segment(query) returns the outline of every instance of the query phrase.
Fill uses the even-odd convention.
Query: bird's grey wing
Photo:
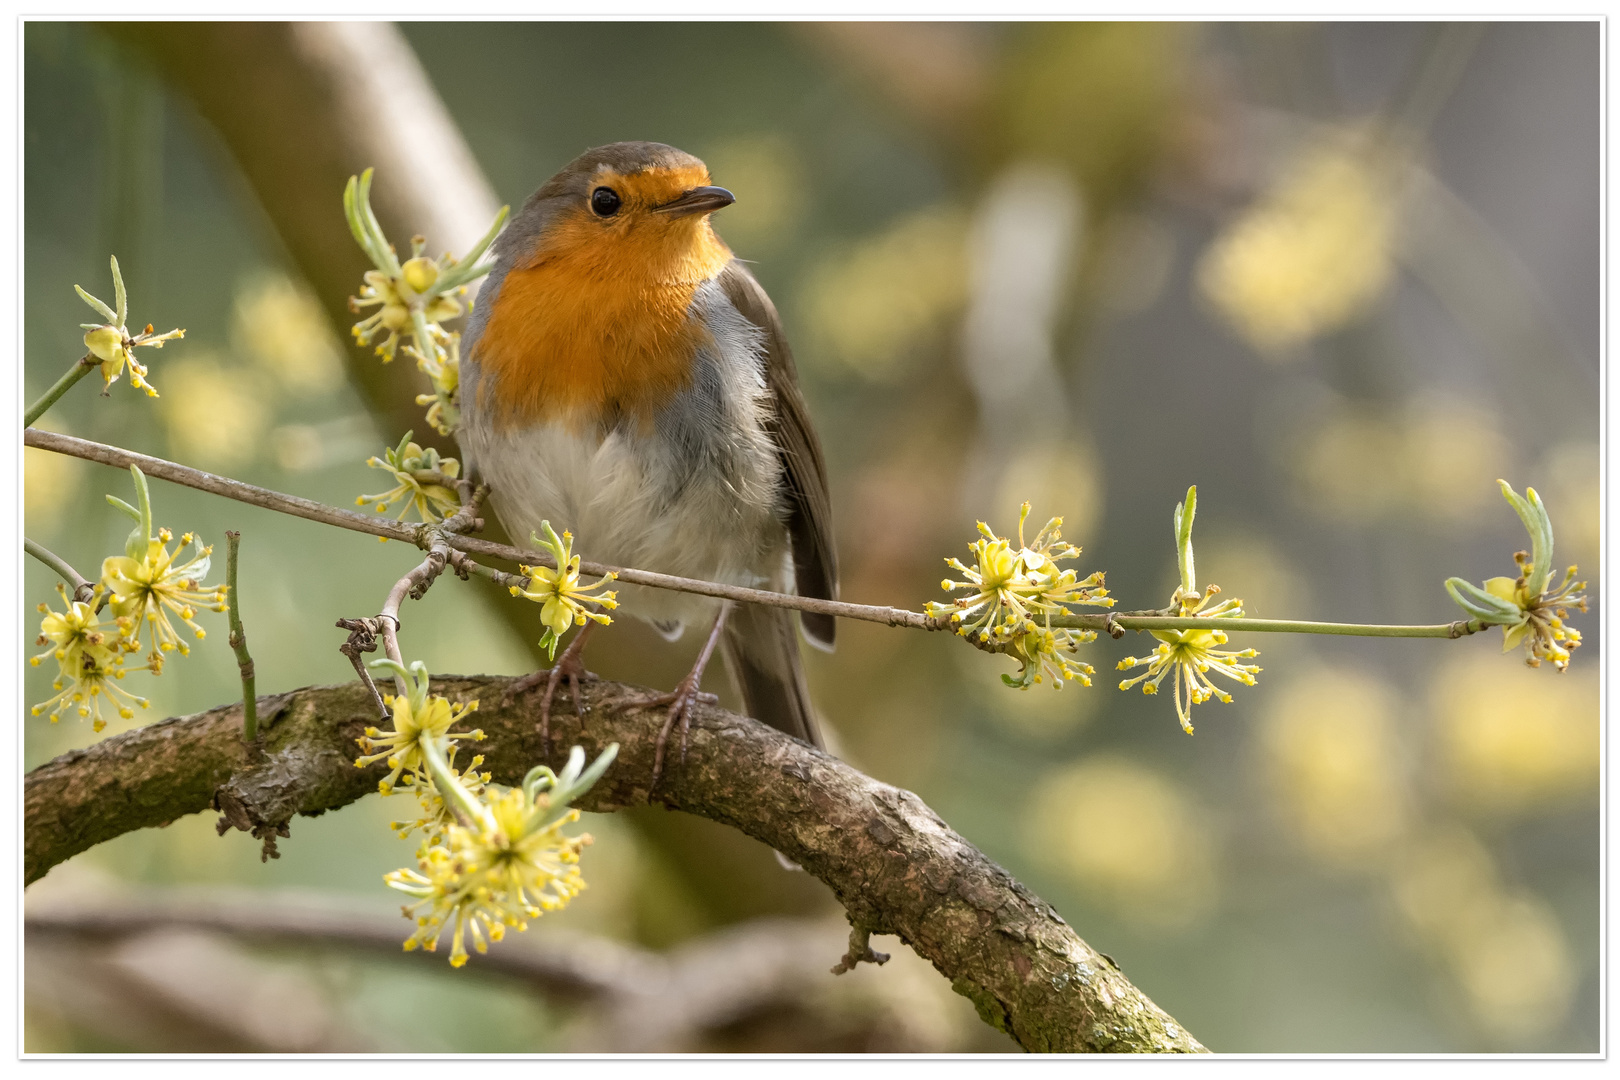
[[[765,291],[741,263],[733,259],[720,274],[719,284],[734,307],[765,334],[765,378],[774,402],[772,435],[782,460],[789,507],[788,523],[795,569],[796,587],[800,595],[825,599],[838,598],[838,568],[831,523],[830,499],[822,452],[798,384],[795,366],[776,309]],[[814,642],[828,648],[834,643],[836,619],[829,615],[801,613],[802,630]]]

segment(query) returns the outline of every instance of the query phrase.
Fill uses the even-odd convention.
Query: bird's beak
[[[681,217],[693,214],[704,214],[711,213],[732,204],[735,200],[733,194],[725,188],[713,186],[701,186],[686,191],[675,199],[655,208],[655,212],[675,217]]]

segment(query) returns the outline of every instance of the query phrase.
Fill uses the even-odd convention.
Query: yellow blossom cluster
[[[199,608],[226,612],[226,586],[204,586],[200,580],[210,571],[210,550],[188,532],[171,552],[172,533],[163,528],[153,537],[151,507],[144,473],[132,466],[139,507],[109,496],[108,501],[137,521],[125,545],[126,555],[105,558],[100,576],[87,600],[69,602],[64,587],[58,586],[66,608],[60,613],[41,603],[39,610],[44,616],[37,644],[52,647],[30,661],[36,667],[48,655],[58,662],[59,674],[53,685],[56,695],[32,709],[34,716],[49,712],[53,723],[72,707],[99,732],[107,725],[102,706],[112,707],[125,719],[133,717],[132,703],[145,708],[149,702],[115,685],[126,676],[126,655],[140,650],[143,627],[150,650],[144,667],[155,675],[161,674],[166,653],[177,650],[184,656],[190,652],[170,617],[177,618],[201,640],[207,632],[194,620]],[[105,605],[112,617],[111,624],[103,623],[99,612]],[[186,546],[197,544],[191,559],[181,559]]]
[[[179,328],[159,335],[150,324],[133,335],[127,328],[127,294],[116,257],[111,257],[111,267],[115,289],[115,303],[111,307],[75,284],[75,290],[80,298],[107,321],[96,324],[80,324],[85,333],[83,339],[88,352],[99,360],[105,389],[118,379],[127,365],[131,385],[146,392],[149,397],[158,397],[158,392],[146,379],[149,370],[137,360],[133,350],[138,347],[161,348],[167,341],[184,337],[185,330]]]
[[[1059,569],[1056,561],[1076,558],[1082,549],[1061,540],[1061,517],[1053,517],[1029,544],[1024,541],[1024,526],[1032,507],[1026,501],[1021,508],[1016,549],[1011,540],[997,536],[984,521],[977,524],[982,537],[969,546],[976,561],[972,568],[951,557],[946,564],[961,573],[965,580],[943,580],[941,586],[945,591],[970,590],[949,603],[930,602],[926,610],[931,617],[947,619],[958,634],[986,651],[1005,653],[1021,661],[1019,676],[1002,676],[1006,684],[1025,689],[1048,678],[1056,689],[1070,679],[1089,685],[1094,668],[1072,658],[1081,643],[1095,640],[1095,631],[1052,627],[1051,616],[1071,614],[1068,605],[1110,607],[1115,603],[1104,586],[1103,571],[1081,579],[1075,569]]]
[[[396,447],[386,448],[383,458],[370,457],[365,464],[388,472],[397,483],[392,489],[375,494],[357,496],[355,503],[360,506],[374,503],[376,512],[385,513],[396,503],[401,504],[397,520],[401,520],[414,508],[423,522],[437,522],[454,513],[460,505],[458,492],[445,482],[460,479],[460,464],[455,458],[441,458],[435,448],[424,449],[410,439],[414,433],[408,431]]]
[[[1155,630],[1150,633],[1160,642],[1154,652],[1143,658],[1127,657],[1116,665],[1122,671],[1146,664],[1146,672],[1120,682],[1121,691],[1141,684],[1144,694],[1156,694],[1163,681],[1172,675],[1178,717],[1184,730],[1192,735],[1191,708],[1213,697],[1230,704],[1232,697],[1209,679],[1210,671],[1251,687],[1261,667],[1239,662],[1259,655],[1255,649],[1231,650],[1220,648],[1228,642],[1227,634],[1217,626],[1206,629]],[[1243,617],[1242,601],[1233,597],[1210,607],[1206,606],[1221,589],[1213,584],[1201,593],[1197,590],[1191,532],[1196,509],[1196,487],[1190,487],[1184,503],[1178,503],[1172,520],[1177,542],[1180,583],[1171,595],[1170,610],[1181,617],[1233,619]]]
[[[591,593],[615,579],[617,575],[610,573],[588,587],[580,584],[580,557],[571,552],[572,534],[566,531],[559,537],[548,521],[541,521],[546,540],[531,532],[531,541],[552,554],[556,562],[556,568],[520,565],[520,571],[529,577],[527,587],[510,586],[509,593],[542,604],[541,617],[545,632],[539,643],[554,658],[558,643],[571,625],[583,626],[588,619],[603,625],[611,624],[611,617],[596,608],[614,609],[618,606],[615,592]]]
[[[402,909],[416,923],[403,948],[435,950],[444,933],[451,935],[450,963],[458,967],[468,962],[467,938],[480,953],[511,928],[520,931],[541,914],[562,908],[586,886],[578,866],[581,850],[592,841],[588,834],[570,836],[562,830],[580,817],[568,804],[591,788],[615,758],[618,744],[610,745],[587,770],[583,750],[575,746],[561,775],[542,765],[530,771],[520,786],[510,789],[490,784],[490,774],[475,772],[482,759],[475,757],[466,773],[459,773],[450,765],[455,753],[448,727],[457,716],[442,698],[428,698],[426,667],[416,662],[409,671],[391,661],[376,661],[374,667],[390,667],[408,684],[407,696],[393,699],[396,732],[386,751],[395,779],[408,768],[426,814],[420,821],[393,824],[402,836],[419,827],[428,835],[418,850],[416,868],[403,868],[385,875],[386,883],[414,900]],[[387,738],[369,731],[363,749],[383,744]],[[356,760],[359,767],[384,756],[379,753]]]
[[[578,866],[581,851],[592,839],[589,834],[568,837],[561,828],[578,820],[580,812],[564,807],[561,816],[551,816],[545,795],[530,803],[522,789],[511,789],[480,801],[488,817],[472,827],[450,824],[441,842],[420,851],[417,870],[401,869],[386,875],[387,884],[417,900],[403,909],[416,920],[416,929],[403,945],[409,951],[421,946],[433,952],[445,931],[451,932],[451,965],[459,967],[469,959],[464,939],[470,934],[477,951],[486,953],[489,941],[501,941],[507,927],[523,932],[531,919],[563,907],[586,886]]]
[[[138,555],[112,556],[103,561],[101,584],[110,595],[110,607],[122,636],[131,639],[132,650],[145,627],[150,647],[147,666],[155,674],[161,674],[165,653],[177,650],[183,655],[189,655],[189,646],[179,635],[171,619],[171,614],[191,630],[198,640],[206,638],[206,630],[194,620],[199,607],[221,613],[227,611],[225,586],[204,587],[200,581],[210,570],[212,546],[205,546],[191,533],[183,534],[172,553],[168,545],[174,536],[164,527],[155,538],[148,538]],[[196,545],[191,558],[181,561],[181,556],[188,545]]]
[[[344,209],[352,236],[375,266],[366,273],[358,296],[350,298],[350,307],[356,314],[375,308],[351,329],[357,343],[372,345],[386,363],[401,349],[414,359],[433,387],[433,393],[418,396],[418,403],[429,406],[427,421],[442,434],[451,434],[458,424],[459,336],[445,330],[442,323],[466,314],[468,285],[490,269],[479,261],[505,221],[509,208],[503,207],[486,235],[461,260],[447,253],[436,260],[425,256],[426,239],[413,236],[410,258],[402,262],[380,227],[369,201],[372,170],[367,168],[359,177],[350,177],[344,193]]]
[[[36,645],[49,645],[46,651],[30,659],[31,666],[39,666],[47,656],[57,661],[60,670],[53,684],[54,696],[30,710],[35,716],[49,712],[52,724],[71,709],[92,721],[93,730],[100,733],[108,721],[102,714],[103,705],[111,708],[126,719],[133,717],[132,703],[148,708],[148,700],[129,693],[115,684],[125,676],[124,654],[134,648],[113,629],[102,624],[95,608],[103,595],[99,588],[88,602],[69,601],[64,586],[57,585],[66,609],[58,613],[42,602],[37,608],[44,616]]]
[[[1552,575],[1553,535],[1550,518],[1535,488],[1528,488],[1522,497],[1506,481],[1498,480],[1503,496],[1516,511],[1531,537],[1532,551],[1514,553],[1519,575],[1515,578],[1501,576],[1484,581],[1482,588],[1456,576],[1447,580],[1446,587],[1453,600],[1482,625],[1502,625],[1505,653],[1523,644],[1528,666],[1536,667],[1546,658],[1561,672],[1567,671],[1572,651],[1581,645],[1581,632],[1567,625],[1569,607],[1587,611],[1586,583],[1574,581],[1579,568],[1569,565],[1561,582],[1554,588]]]
[[[392,772],[379,783],[379,793],[389,796],[401,782],[420,791],[429,781],[425,755],[429,742],[442,741],[451,745],[458,739],[484,740],[482,730],[451,734],[449,728],[477,708],[477,701],[454,705],[441,696],[429,694],[429,678],[425,666],[419,661],[412,664],[409,670],[390,660],[379,660],[372,665],[390,668],[405,683],[406,693],[384,697],[384,703],[392,710],[393,731],[384,732],[369,726],[358,742],[363,754],[355,760],[356,767],[363,767],[384,759]],[[474,761],[473,769],[482,761]]]

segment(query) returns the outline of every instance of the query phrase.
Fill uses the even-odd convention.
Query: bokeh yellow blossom
[[[1498,657],[1471,652],[1451,659],[1434,674],[1429,701],[1439,747],[1442,781],[1455,807],[1490,819],[1564,807],[1596,791],[1599,782],[1601,717],[1597,671],[1588,668],[1571,673],[1567,678],[1548,681],[1518,665],[1503,664]]]
[[[1397,736],[1397,698],[1392,688],[1370,674],[1342,668],[1316,667],[1300,671],[1272,695],[1256,732],[1262,764],[1278,815],[1309,853],[1331,864],[1365,866],[1383,854],[1405,829],[1412,812],[1402,773],[1403,748]]]
[[[1027,852],[1040,863],[1056,871],[1111,914],[1137,927],[1153,930],[1184,927],[1210,912],[1217,894],[1213,840],[1199,810],[1173,780],[1157,771],[1115,755],[1098,755],[1045,776],[1035,787],[1024,821]]]
[[[1274,185],[1217,237],[1196,268],[1197,282],[1204,295],[1246,340],[1265,356],[1280,356],[1311,338],[1346,325],[1377,301],[1388,287],[1395,270],[1395,234],[1399,201],[1400,164],[1372,142],[1371,133],[1350,131],[1311,143],[1287,163]]]
[[[959,311],[967,293],[966,241],[968,220],[958,208],[932,207],[903,219],[872,239],[826,260],[813,271],[804,291],[808,325],[824,352],[854,374],[874,382],[892,381],[902,374],[905,360],[925,341],[943,336],[948,319]]]
[[[179,361],[166,367],[166,391],[158,410],[175,453],[183,460],[203,466],[224,469],[248,464],[258,456],[274,410],[259,373],[239,366],[227,366],[215,353],[195,350]]]
[[[1502,883],[1491,856],[1471,833],[1454,825],[1440,825],[1410,839],[1392,864],[1390,884],[1397,911],[1420,942],[1442,962],[1461,990],[1477,1024],[1500,1049],[1530,1049],[1529,1041],[1547,1034],[1566,1019],[1574,996],[1576,972],[1569,942],[1553,910],[1541,899]]]
[[[343,356],[341,342],[333,335],[326,317],[313,295],[281,273],[259,273],[242,282],[235,293],[232,320],[233,350],[250,355],[259,367],[290,392],[310,395],[330,392],[343,382]]]

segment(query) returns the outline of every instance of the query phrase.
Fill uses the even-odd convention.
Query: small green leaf
[[[1492,624],[1506,624],[1518,621],[1524,615],[1517,605],[1504,600],[1459,577],[1446,579],[1445,588],[1456,604],[1461,607],[1473,617]]]
[[[1196,582],[1194,556],[1191,540],[1191,532],[1196,509],[1196,485],[1189,487],[1184,504],[1178,502],[1173,519],[1178,555],[1178,565],[1183,595],[1190,595],[1196,592]]]
[[[448,292],[488,272],[492,264],[478,265],[478,261],[489,247],[506,221],[509,214],[509,206],[502,206],[491,227],[481,240],[455,265],[437,280],[431,293],[440,294]]]
[[[118,318],[116,313],[104,303],[75,284],[74,289],[81,299],[106,319],[109,323],[122,326],[122,322]]]
[[[116,324],[121,327],[125,325],[127,318],[127,296],[125,286],[116,256],[110,256],[110,263],[115,289]]]

